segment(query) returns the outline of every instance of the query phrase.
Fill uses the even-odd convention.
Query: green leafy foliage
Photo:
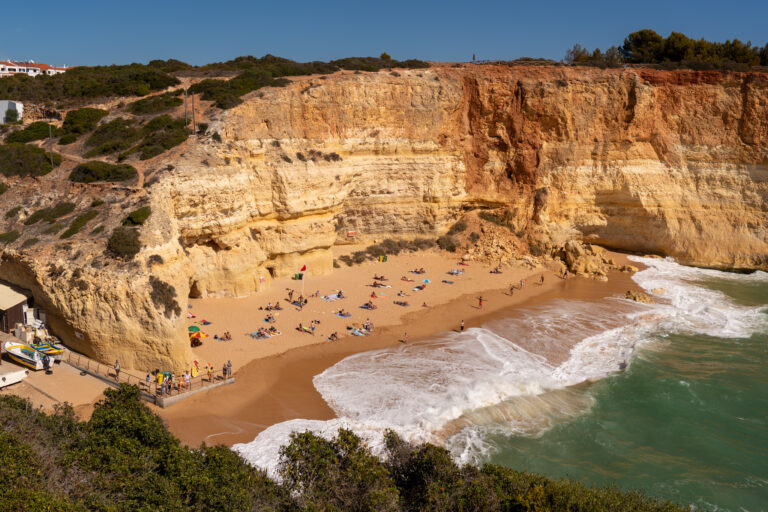
[[[30,124],[23,129],[12,132],[5,139],[5,143],[23,143],[49,138],[49,132],[55,135],[58,129],[43,121],[38,121]]]
[[[124,181],[135,177],[138,174],[135,168],[126,164],[111,164],[106,162],[96,161],[90,161],[77,165],[70,174],[69,179],[70,181],[82,183],[103,182],[103,181],[116,182]]]
[[[64,224],[60,223],[56,223],[42,231],[42,234],[53,234],[57,233],[62,230],[65,226]]]
[[[102,225],[95,227],[94,230],[90,233],[93,235],[103,232],[104,228],[104,226]]]
[[[162,115],[154,118],[141,128],[144,137],[135,150],[140,152],[140,159],[145,160],[158,155],[169,149],[182,143],[188,138],[190,132],[185,126],[185,121],[182,119],[177,119],[167,115]]]
[[[23,248],[27,248],[32,246],[39,242],[39,238],[34,237],[30,237],[32,238],[27,239],[23,242],[21,247]]]
[[[148,218],[151,214],[151,208],[148,206],[144,206],[130,213],[124,221],[122,225],[133,226],[143,225]]]
[[[52,171],[50,159],[50,153],[41,148],[29,145],[17,143],[0,145],[0,173],[6,176],[42,176]],[[53,163],[55,167],[61,164],[61,156],[55,152],[53,155]]]
[[[585,65],[604,67],[616,67],[625,62],[631,64],[650,64],[665,68],[716,69],[748,71],[754,66],[768,66],[768,44],[761,48],[737,39],[715,42],[702,39],[694,40],[679,32],[671,32],[667,39],[650,29],[643,29],[632,33],[626,37],[620,47],[611,47],[604,53],[598,48],[591,52],[577,44],[568,50],[564,60],[566,64]]]
[[[9,188],[9,187],[6,183],[2,182],[0,182],[0,195],[4,194]]]
[[[98,215],[98,211],[94,210],[91,210],[87,212],[76,217],[73,221],[70,226],[65,232],[61,234],[60,238],[63,239],[69,238],[80,231],[87,223]]]
[[[22,208],[21,206],[15,206],[7,211],[5,214],[5,218],[8,219],[15,217]]]
[[[26,102],[42,103],[49,101],[64,103],[83,103],[93,99],[114,96],[143,96],[150,92],[164,89],[178,84],[179,80],[154,67],[138,64],[116,66],[76,67],[64,73],[51,76],[42,75],[35,77],[19,74],[7,77],[0,82],[0,97],[17,99]]]
[[[89,157],[109,154],[125,150],[129,148],[141,138],[142,133],[134,120],[121,118],[117,118],[99,126],[88,138],[85,142],[86,147],[91,148],[85,155]]]
[[[452,236],[448,235],[443,236],[438,238],[436,242],[439,248],[446,251],[451,252],[455,252],[458,247],[456,241]]]
[[[234,78],[227,80],[206,79],[193,85],[190,89],[193,94],[201,93],[203,100],[213,101],[216,107],[224,109],[232,108],[242,102],[240,96],[263,87],[270,86],[276,87],[285,85],[287,81],[275,78],[270,71],[263,69],[249,69]]]
[[[107,249],[116,257],[128,260],[132,259],[141,250],[141,246],[138,229],[121,226],[118,226],[112,233],[107,243]]]
[[[104,202],[104,201],[100,199],[96,199],[94,200],[93,200],[90,206],[93,207],[97,207],[105,203]]]
[[[71,406],[61,406],[50,416],[36,409],[27,400],[11,395],[0,395],[0,479],[0,510],[94,510],[119,512],[140,510],[165,511],[185,510],[268,511],[314,510],[399,511],[540,511],[557,510],[605,512],[612,511],[658,511],[681,512],[687,509],[611,488],[590,488],[570,480],[555,480],[490,464],[480,468],[455,464],[446,449],[427,444],[411,445],[392,432],[385,434],[386,460],[381,462],[355,434],[341,429],[334,439],[327,440],[308,432],[292,434],[291,442],[281,449],[280,473],[284,481],[280,486],[225,446],[186,448],[166,428],[162,420],[141,403],[138,387],[123,384],[117,389],[107,388],[88,422],[76,421]]]
[[[183,101],[179,96],[183,90],[177,90],[141,99],[136,101],[128,105],[127,110],[133,114],[138,115],[143,115],[161,112],[182,105]]]
[[[18,113],[18,111],[14,109],[7,109],[5,113],[5,122],[9,124],[18,122],[19,118]]]
[[[101,109],[87,107],[69,111],[67,114],[63,123],[62,129],[65,134],[78,136],[93,130],[102,118],[108,115],[108,111]]]
[[[18,239],[20,235],[19,231],[14,230],[3,233],[0,233],[0,243],[7,244],[11,243]]]
[[[61,202],[51,207],[41,209],[36,211],[31,215],[24,222],[25,225],[32,225],[43,219],[44,220],[52,224],[57,219],[71,213],[75,208],[75,204],[70,202]]]

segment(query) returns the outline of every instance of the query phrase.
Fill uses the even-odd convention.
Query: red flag
[[[306,267],[307,268],[305,264],[304,267],[303,265],[300,271],[302,272],[306,271]]]

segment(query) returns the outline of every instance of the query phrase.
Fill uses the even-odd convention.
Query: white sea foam
[[[693,333],[732,338],[749,336],[765,318],[760,309],[735,305],[725,294],[695,285],[696,281],[710,278],[768,281],[768,273],[741,275],[681,266],[669,259],[632,258],[648,267],[632,276],[640,286],[664,300],[662,304],[647,306],[616,298],[590,303],[563,300],[521,310],[516,316],[458,333],[445,333],[430,341],[352,355],[316,376],[313,384],[338,415],[338,419],[327,421],[294,420],[269,427],[250,443],[232,447],[252,463],[274,473],[280,446],[286,443],[291,432],[309,430],[331,438],[339,428],[349,428],[363,437],[376,453],[381,453],[383,432],[390,427],[409,441],[442,443],[462,462],[473,461],[493,448],[487,441],[489,433],[501,432],[530,435],[540,434],[557,422],[587,410],[592,402],[588,393],[571,391],[573,385],[605,377],[630,362],[634,348],[668,332]],[[573,345],[566,361],[552,365],[559,347]]]

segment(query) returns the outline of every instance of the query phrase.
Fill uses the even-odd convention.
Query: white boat
[[[44,360],[45,355],[37,351],[30,346],[22,343],[7,341],[4,345],[5,352],[9,359],[21,365],[34,370],[41,370],[45,369]]]
[[[0,366],[0,388],[2,388],[19,382],[27,376],[28,370],[23,369],[14,365],[4,364]]]

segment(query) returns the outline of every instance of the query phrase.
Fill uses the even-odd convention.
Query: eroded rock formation
[[[122,356],[125,365],[152,368],[184,365],[190,358],[183,317],[150,299],[148,274],[173,286],[183,310],[187,296],[246,295],[269,285],[272,278],[289,274],[306,262],[313,272],[329,272],[333,266],[329,248],[354,231],[358,240],[441,235],[466,209],[502,207],[513,230],[534,255],[553,253],[573,240],[618,249],[673,256],[682,263],[730,269],[768,269],[768,76],[755,74],[551,67],[468,66],[457,68],[440,66],[424,70],[337,75],[298,80],[285,87],[252,92],[239,107],[213,114],[207,135],[189,141],[169,156],[159,157],[142,190],[131,197],[153,207],[149,223],[142,228],[143,250],[132,264],[109,263],[102,255],[105,240],[72,238],[70,244],[80,244],[81,257],[62,260],[60,277],[49,277],[48,265],[57,261],[56,251],[19,250],[18,244],[9,246],[0,269],[0,278],[28,286],[53,313],[56,331],[73,347],[107,361]],[[86,266],[79,276],[87,290],[71,286],[73,270]],[[12,206],[7,193],[0,200]]]

